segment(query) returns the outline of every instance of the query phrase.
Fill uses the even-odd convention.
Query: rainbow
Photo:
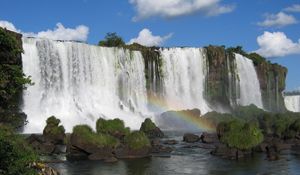
[[[215,125],[211,122],[205,119],[198,116],[193,115],[191,112],[181,111],[183,112],[176,112],[176,115],[173,115],[173,116],[186,122],[193,125],[194,126],[199,129],[212,132],[215,131]],[[153,108],[162,111],[170,111],[170,109],[182,109],[183,104],[178,103],[178,101],[169,100],[168,102],[156,96],[148,94],[148,102],[151,108]]]

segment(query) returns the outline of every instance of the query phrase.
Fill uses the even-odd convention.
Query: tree
[[[122,38],[123,37],[118,36],[115,32],[111,33],[107,33],[104,40],[100,41],[99,41],[98,45],[100,46],[113,47],[120,47],[125,45],[125,43]]]
[[[230,147],[236,148],[242,150],[248,150],[254,147],[259,144],[263,141],[263,135],[261,131],[255,122],[251,122],[245,123],[241,121],[237,120],[232,120],[232,121],[224,123],[222,123],[224,130],[223,128],[224,133],[221,137],[221,141],[226,144]]]
[[[32,175],[37,174],[35,170],[34,169],[30,167],[30,164],[36,161],[37,161],[37,156],[35,152],[33,151],[31,147],[29,147],[22,136],[15,134],[12,129],[6,126],[0,125],[0,174],[11,175]]]

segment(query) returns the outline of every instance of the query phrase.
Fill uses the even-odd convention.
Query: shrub
[[[114,147],[118,146],[119,142],[117,139],[109,135],[105,134],[98,134],[93,131],[92,128],[87,125],[78,125],[73,128],[73,134],[77,135],[84,139],[84,141],[88,143],[89,144],[94,144],[105,147],[106,146],[110,147]]]
[[[30,168],[29,169],[29,165],[37,160],[37,156],[31,148],[26,144],[25,140],[21,136],[14,134],[11,128],[0,126],[0,175],[2,171],[4,173],[2,174],[11,175],[30,175],[37,174],[34,169]]]
[[[150,118],[146,118],[144,122],[141,124],[140,131],[147,132],[155,129],[156,127],[155,123],[153,122],[152,121]]]
[[[121,37],[119,36],[114,32],[112,33],[107,33],[104,40],[100,41],[99,41],[98,45],[100,46],[113,47],[121,47],[125,45],[125,43]]]
[[[152,146],[150,144],[150,142],[148,138],[145,134],[144,132],[139,131],[135,131],[126,136],[124,140],[126,145],[128,145],[130,149],[134,149],[135,150],[144,148]]]
[[[223,123],[224,133],[221,138],[222,142],[227,144],[230,147],[232,147],[243,150],[247,150],[252,148],[259,144],[263,141],[263,135],[261,131],[258,127],[256,122],[252,123],[251,122],[247,123],[237,120],[233,120],[224,124],[226,123]]]
[[[50,139],[55,140],[55,141],[63,143],[64,142],[65,134],[65,130],[63,126],[62,125],[58,125],[60,124],[60,120],[53,116],[50,116],[46,121],[47,125],[45,127],[43,131],[43,134]]]
[[[14,57],[19,55],[17,54],[21,54],[23,50],[19,47],[19,43],[18,43],[17,39],[4,29],[0,27],[0,51],[4,52],[9,53],[9,56],[13,56]]]
[[[127,135],[130,131],[131,130],[127,127],[125,127],[124,122],[121,120],[116,118],[116,119],[111,120],[107,120],[100,118],[99,118],[96,123],[96,127],[97,133],[101,133],[113,135],[118,134],[122,134]]]

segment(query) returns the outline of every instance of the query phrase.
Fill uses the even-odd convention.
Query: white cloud
[[[16,28],[13,23],[6,21],[4,21],[0,20],[0,27],[6,28],[8,30],[20,33],[21,31],[17,29]]]
[[[188,15],[197,12],[201,12],[207,15],[208,16],[214,16],[219,15],[224,13],[228,13],[234,10],[235,6],[231,5],[220,5],[220,0],[129,0],[130,3],[133,4],[137,12],[137,15],[132,20],[136,21],[144,19],[155,16],[158,16],[166,18],[170,18],[180,16]]]
[[[141,30],[137,38],[134,38],[129,41],[129,44],[136,43],[138,43],[145,46],[161,46],[165,41],[171,37],[172,37],[173,34],[171,33],[167,35],[162,37],[160,36],[154,36],[150,30],[146,28],[142,30]]]
[[[258,24],[259,26],[268,27],[281,27],[297,23],[297,21],[295,17],[291,15],[289,15],[283,12],[280,12],[276,14],[267,14],[265,15],[266,19],[262,22],[259,22]]]
[[[65,28],[62,23],[57,23],[55,28],[53,30],[49,29],[45,31],[41,31],[37,33],[35,33],[29,32],[31,33],[21,31],[21,30],[16,28],[11,22],[5,21],[0,21],[0,26],[8,29],[9,30],[17,32],[22,34],[27,37],[31,37],[46,38],[56,40],[67,40],[82,41],[86,41],[89,33],[89,29],[87,26],[81,25],[80,25],[75,28]]]
[[[300,4],[295,4],[291,6],[284,9],[284,11],[291,12],[300,12]]]
[[[65,28],[61,23],[57,23],[55,28],[52,30],[48,29],[47,31],[43,31],[36,33],[24,33],[23,32],[24,36],[29,36],[42,38],[46,38],[56,40],[67,40],[82,41],[86,41],[88,36],[89,30],[90,29],[86,26],[82,25],[77,26],[75,29],[71,28]]]
[[[269,32],[265,31],[264,34],[257,37],[257,42],[260,47],[256,52],[266,57],[280,57],[293,54],[300,54],[300,38],[298,42],[294,42],[285,35],[285,33],[281,32]]]

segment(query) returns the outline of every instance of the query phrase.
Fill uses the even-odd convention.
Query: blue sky
[[[139,32],[146,28],[145,37],[150,37],[149,44],[156,40],[155,45],[170,46],[188,46],[199,47],[211,44],[216,45],[236,46],[241,45],[248,51],[254,51],[261,48],[260,52],[269,58],[272,62],[276,62],[288,67],[289,71],[287,82],[287,89],[290,90],[300,87],[300,73],[299,69],[300,61],[300,11],[297,10],[300,4],[299,0],[254,0],[250,1],[240,0],[229,0],[225,1],[217,0],[207,0],[207,6],[201,6],[202,0],[100,0],[28,0],[24,1],[16,0],[4,0],[1,2],[0,21],[6,21],[14,25],[17,30],[26,33],[31,32],[39,36],[38,32],[50,30],[55,30],[57,23],[61,23],[65,28],[76,29],[77,26],[82,25],[88,28],[88,32],[83,28],[76,39],[81,40],[86,40],[88,43],[95,44],[104,37],[107,32],[117,32],[127,42],[134,38],[138,41]],[[256,42],[259,36],[261,36],[261,43]],[[73,32],[76,35],[79,29]],[[274,42],[279,43],[273,47]]]

